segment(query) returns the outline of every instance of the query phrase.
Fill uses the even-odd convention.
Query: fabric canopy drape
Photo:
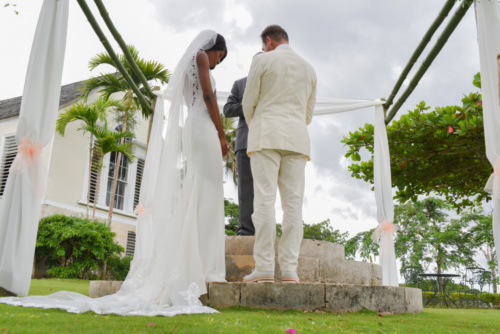
[[[392,191],[390,156],[383,106],[375,106],[375,112],[374,156],[374,185],[377,210],[377,218],[379,225],[373,234],[372,239],[380,244],[379,254],[380,264],[382,267],[382,284],[388,286],[399,286],[394,244],[394,235],[398,228],[393,224],[394,216],[394,209]]]
[[[40,217],[41,201],[45,192],[45,173],[41,158],[42,149],[53,137],[59,105],[62,70],[64,61],[68,16],[69,0],[44,0],[36,30],[26,76],[16,137],[18,145],[18,153],[12,166],[0,206],[0,287],[19,295],[27,295],[29,290],[38,225]]]
[[[500,253],[497,248],[500,246],[500,96],[500,6],[497,0],[482,0],[476,2],[476,11],[477,27],[480,61],[482,95],[484,128],[486,152],[487,157],[494,168],[494,172],[488,181],[485,190],[493,194],[493,228],[495,247],[497,249],[497,259],[500,264]]]

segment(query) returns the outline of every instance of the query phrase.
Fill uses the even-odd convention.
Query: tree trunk
[[[90,137],[89,156],[89,173],[88,184],[87,203],[86,217],[88,220],[89,216],[90,196],[91,186],[91,178],[93,150],[93,136],[91,133]],[[94,200],[95,202],[95,197]]]
[[[443,291],[443,279],[440,277],[439,276],[437,280],[438,284],[438,291]],[[438,275],[442,273],[441,264],[441,263],[439,260],[437,263],[437,273]]]
[[[97,195],[99,190],[100,180],[101,172],[102,168],[101,167],[102,159],[101,162],[99,165],[99,169],[97,178],[96,187],[94,194],[94,198],[93,213],[93,218],[95,218],[96,205],[97,201]]]

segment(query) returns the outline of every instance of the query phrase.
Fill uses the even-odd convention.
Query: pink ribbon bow
[[[11,166],[11,171],[15,174],[22,174],[29,170],[30,179],[33,186],[33,190],[39,197],[43,194],[45,183],[46,172],[42,163],[41,155],[44,145],[40,142],[33,142],[29,136],[20,138],[18,148],[18,153]]]
[[[43,147],[42,143],[33,142],[30,137],[24,137],[19,140],[18,153],[11,167],[13,171],[21,172],[21,173],[25,171],[36,163],[41,161],[41,154]]]
[[[381,239],[382,234],[390,236],[395,234],[397,232],[398,228],[393,222],[390,222],[385,220],[377,226],[371,238],[375,242],[380,242],[380,237]]]
[[[134,209],[134,214],[140,216],[141,216],[145,213],[145,209],[143,205],[142,204],[138,204],[140,205],[137,205],[135,211]]]

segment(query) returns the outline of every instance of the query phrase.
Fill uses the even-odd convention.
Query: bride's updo
[[[221,58],[221,62],[225,59],[228,53],[225,40],[223,36],[217,33],[217,35],[215,43],[211,48],[204,50],[207,51],[214,50],[218,50],[225,51],[225,53],[222,59]]]

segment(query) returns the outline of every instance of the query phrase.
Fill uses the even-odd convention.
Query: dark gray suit
[[[237,234],[244,236],[254,236],[255,230],[251,217],[253,210],[253,200],[254,196],[253,185],[253,179],[250,164],[250,159],[247,154],[248,126],[244,118],[243,109],[241,104],[247,80],[247,77],[236,80],[223,110],[225,117],[239,117],[236,139],[236,145],[235,152],[237,161],[238,177],[239,220],[240,226]]]

